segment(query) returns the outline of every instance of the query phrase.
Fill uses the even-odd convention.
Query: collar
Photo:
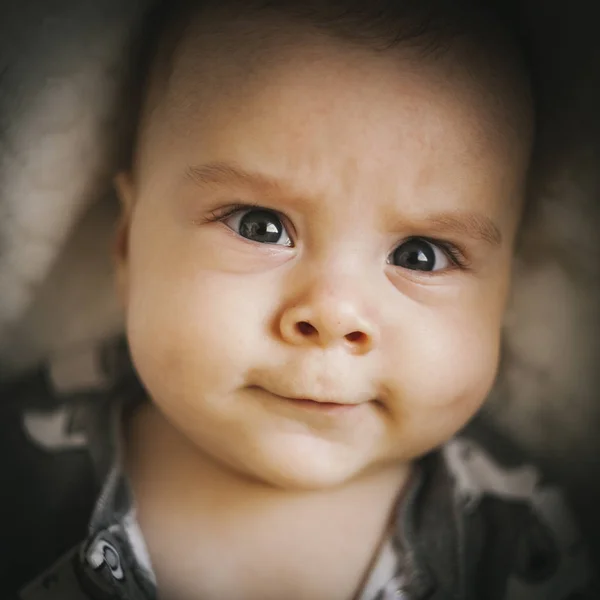
[[[96,454],[109,466],[89,524],[89,535],[79,552],[79,563],[82,579],[87,581],[87,585],[98,588],[113,597],[125,600],[153,600],[156,596],[156,582],[149,555],[137,518],[133,492],[125,472],[124,455],[124,427],[131,412],[144,397],[140,386],[133,390],[124,390],[115,402],[111,402],[107,408],[109,413],[106,422],[108,429],[103,436],[96,437],[105,441],[105,448]]]

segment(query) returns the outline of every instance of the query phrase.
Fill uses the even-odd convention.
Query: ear
[[[122,305],[125,309],[128,303],[129,275],[129,235],[135,196],[135,190],[131,173],[127,172],[120,172],[114,179],[114,185],[116,193],[121,205],[120,215],[113,242],[113,256],[115,264],[115,281],[117,294]]]

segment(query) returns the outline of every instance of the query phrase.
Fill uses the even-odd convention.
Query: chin
[[[265,469],[255,475],[260,481],[271,486],[291,491],[312,491],[329,489],[341,486],[355,477],[355,472],[351,474],[333,471],[325,472],[323,469],[310,471],[306,469],[298,470],[289,469],[285,470],[273,469]]]
[[[247,454],[240,457],[237,470],[262,483],[287,490],[315,490],[326,489],[340,486],[353,479],[365,470],[355,463],[349,464],[348,460],[342,460],[332,456],[326,457],[315,449],[313,453],[280,452],[261,456],[250,462]]]

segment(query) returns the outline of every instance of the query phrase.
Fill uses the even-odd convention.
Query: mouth
[[[365,402],[352,402],[334,401],[330,399],[318,399],[302,397],[297,397],[281,395],[257,386],[254,389],[270,396],[292,407],[308,411],[331,414],[343,413],[358,409]]]
[[[331,413],[332,412],[345,412],[349,410],[357,408],[360,405],[356,404],[316,400],[305,398],[291,398],[279,396],[281,399],[299,407],[308,410],[318,411]]]

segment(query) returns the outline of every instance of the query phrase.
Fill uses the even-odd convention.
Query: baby
[[[562,600],[591,597],[586,562],[575,530],[554,489],[544,486],[531,468],[502,462],[470,438],[457,435],[480,409],[495,379],[515,241],[522,213],[533,138],[533,103],[528,76],[515,43],[493,15],[467,2],[227,1],[174,3],[160,17],[161,30],[150,58],[131,163],[115,179],[123,210],[116,243],[118,291],[125,311],[127,342],[140,385],[118,383],[105,407],[115,418],[104,442],[104,484],[91,519],[88,538],[20,593],[23,600],[100,598],[190,600],[370,600],[396,598],[407,600]]]

